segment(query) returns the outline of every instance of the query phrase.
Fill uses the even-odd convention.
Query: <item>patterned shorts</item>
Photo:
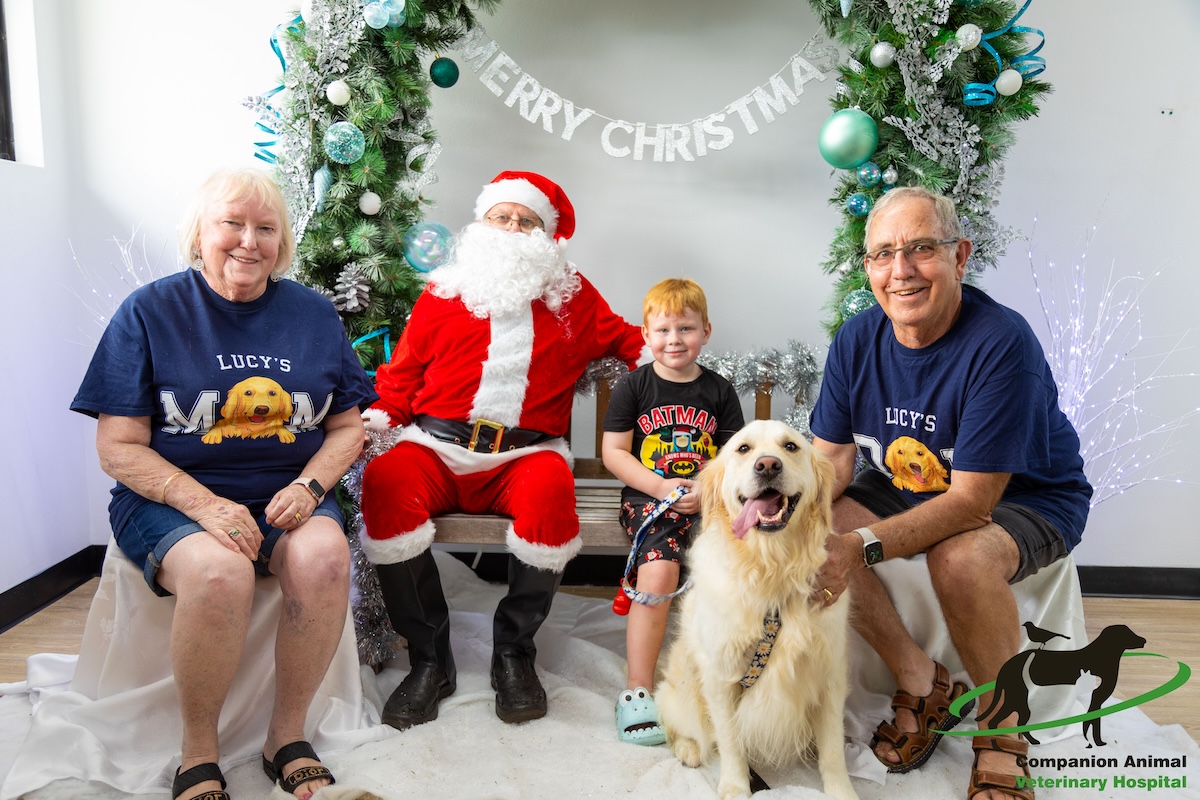
[[[635,560],[635,568],[639,563],[661,560],[680,562],[682,552],[689,546],[693,526],[699,515],[682,514],[669,508],[650,525]],[[620,522],[627,532],[632,543],[646,516],[650,514],[658,503],[648,500],[644,503],[623,502],[619,518]]]

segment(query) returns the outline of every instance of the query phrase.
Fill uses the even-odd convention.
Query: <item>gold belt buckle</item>
[[[481,427],[493,429],[496,433],[494,441],[490,448],[490,452],[495,453],[499,452],[505,426],[500,423],[480,418],[475,421],[468,447],[469,451],[476,452]]]

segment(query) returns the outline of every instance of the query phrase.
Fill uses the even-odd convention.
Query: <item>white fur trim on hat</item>
[[[547,195],[526,179],[507,179],[496,182],[485,184],[475,206],[475,218],[482,221],[489,210],[497,204],[506,202],[520,204],[532,210],[541,218],[547,235],[553,237],[557,229],[559,214]]]

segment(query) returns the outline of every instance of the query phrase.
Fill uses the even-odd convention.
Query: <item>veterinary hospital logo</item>
[[[188,414],[184,412],[172,391],[165,390],[159,393],[166,424],[161,429],[168,434],[201,434],[204,444],[216,444],[227,438],[254,439],[276,437],[283,443],[295,442],[296,435],[318,427],[328,412],[332,402],[332,392],[327,395],[319,412],[307,392],[289,393],[274,379],[256,376],[239,381],[228,390],[220,410],[221,419],[217,421],[217,407],[221,400],[221,392],[217,390],[202,390]]]
[[[1191,667],[1177,660],[1177,674],[1160,686],[1128,700],[1102,707],[1115,691],[1122,659],[1136,657],[1168,658],[1156,653],[1129,651],[1145,647],[1147,641],[1122,623],[1105,627],[1090,644],[1076,650],[1046,650],[1047,643],[1064,635],[1024,622],[1028,638],[1033,646],[1014,655],[1002,666],[995,681],[980,686],[952,702],[949,712],[961,718],[965,706],[987,691],[994,689],[992,703],[975,718],[998,722],[1016,713],[1017,726],[942,732],[950,736],[1018,734],[1032,744],[1040,744],[1031,732],[1080,722],[1088,749],[1107,745],[1101,734],[1101,718],[1161,697],[1184,685],[1190,679]],[[1168,757],[1149,755],[1141,756],[1128,755],[1124,760],[1094,756],[1078,758],[1052,758],[1018,757],[1023,766],[1056,771],[1059,775],[1017,776],[1018,788],[1055,788],[1132,789],[1147,791],[1187,788],[1187,775],[1178,772],[1187,768],[1187,755]],[[1037,686],[1073,685],[1085,674],[1099,680],[1091,694],[1087,712],[1066,718],[1030,723],[1030,691]],[[1135,774],[1108,772],[1097,776],[1064,770],[1140,770]],[[1145,770],[1167,770],[1156,774],[1145,774]]]

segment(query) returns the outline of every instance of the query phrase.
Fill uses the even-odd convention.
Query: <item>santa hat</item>
[[[557,239],[569,239],[575,230],[575,219],[573,206],[563,191],[557,184],[538,174],[527,172],[505,171],[496,176],[490,183],[484,186],[475,204],[475,219],[482,220],[490,209],[497,204],[507,202],[523,205],[535,212],[542,220],[547,234]]]

